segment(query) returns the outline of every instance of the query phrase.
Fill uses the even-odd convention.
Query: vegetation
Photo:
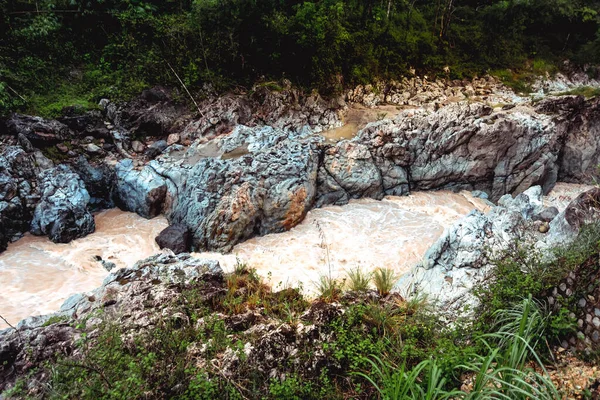
[[[143,331],[132,330],[101,315],[103,323],[94,327],[94,335],[86,336],[85,321],[76,328],[84,330],[77,351],[45,366],[51,377],[43,394],[50,398],[117,399],[155,398],[210,399],[309,399],[378,398],[394,400],[407,399],[558,399],[563,395],[549,378],[545,365],[552,362],[552,344],[572,333],[572,324],[567,315],[574,307],[567,299],[558,299],[552,308],[546,301],[548,292],[571,273],[586,274],[582,279],[594,290],[599,275],[600,225],[592,225],[583,229],[574,243],[556,251],[556,261],[545,263],[535,250],[519,244],[496,257],[497,268],[486,283],[476,291],[482,303],[474,312],[475,322],[458,321],[450,328],[423,298],[406,299],[395,293],[369,291],[367,275],[358,269],[351,273],[350,283],[361,289],[350,296],[342,295],[340,283],[327,283],[326,288],[335,287],[335,296],[328,292],[315,302],[307,302],[296,288],[276,292],[263,283],[252,269],[240,263],[222,282],[222,290],[199,282],[182,287],[181,294],[164,306],[170,311]],[[25,377],[4,395],[22,397],[26,395],[28,387]],[[574,299],[584,295],[588,287],[582,284]],[[66,323],[61,319],[47,323]]]
[[[417,72],[456,78],[496,71],[510,84],[518,85],[526,74],[552,71],[559,60],[569,58],[582,65],[600,61],[600,3],[596,0],[517,0],[456,1],[410,0],[406,1],[340,0],[304,1],[288,0],[247,1],[243,0],[40,0],[0,0],[0,113],[18,109],[52,115],[64,105],[92,106],[102,95],[117,99],[128,97],[149,85],[162,84],[181,86],[179,79],[196,94],[208,84],[215,90],[262,81],[277,91],[279,78],[287,78],[298,84],[328,92],[340,90],[345,86],[404,75],[414,67]]]

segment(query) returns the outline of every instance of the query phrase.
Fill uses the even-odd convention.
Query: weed
[[[398,277],[394,270],[387,268],[379,268],[374,271],[373,276],[373,281],[377,290],[381,296],[386,296],[390,293],[397,281]]]
[[[372,276],[371,272],[366,272],[362,270],[358,267],[351,269],[347,272],[348,280],[348,289],[352,291],[363,292],[368,290]]]

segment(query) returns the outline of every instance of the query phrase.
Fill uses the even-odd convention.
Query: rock
[[[115,268],[116,268],[116,264],[112,262],[104,260],[101,260],[101,263],[104,268],[109,272]]]
[[[68,153],[70,149],[64,144],[62,143],[60,143],[56,145],[56,147],[60,152],[64,153]]]
[[[536,221],[549,222],[553,220],[559,213],[559,210],[555,207],[551,206],[553,207],[549,207],[545,208],[541,211],[533,216],[533,220]]]
[[[102,114],[99,110],[95,110],[82,113],[68,112],[62,117],[57,120],[67,126],[80,137],[84,137],[91,136],[97,139],[110,139],[110,132],[108,128],[104,123]]]
[[[549,230],[549,226],[548,222],[544,222],[539,226],[538,231],[541,233],[547,233]]]
[[[18,114],[12,114],[6,122],[8,133],[15,136],[22,135],[34,145],[39,146],[58,143],[67,140],[71,136],[69,128],[65,125],[55,120],[46,120],[40,117],[29,116]]]
[[[268,148],[236,158],[225,160],[210,158],[201,160],[188,171],[179,190],[171,217],[171,223],[179,223],[189,227],[193,235],[193,246],[197,249],[228,251],[236,244],[253,236],[285,231],[298,224],[311,207],[315,199],[319,153],[314,139],[301,141],[286,139]]]
[[[26,153],[20,146],[0,146],[0,251],[5,248],[12,239],[29,230],[29,226],[34,210],[39,199],[39,193],[37,189],[37,175],[39,171],[36,162],[35,155]]]
[[[64,165],[43,171],[40,175],[39,180],[41,199],[36,207],[31,224],[31,232],[36,235],[47,235],[53,242],[62,243],[67,243],[76,238],[83,237],[95,230],[94,218],[87,209],[90,197],[82,180],[68,167]]]
[[[550,228],[548,238],[546,242],[547,246],[551,247],[572,241],[577,235],[581,227],[588,224],[597,222],[600,215],[600,188],[594,188],[581,194],[568,205],[565,210],[553,219],[550,224]]]
[[[116,202],[122,209],[134,212],[146,218],[152,218],[160,214],[163,210],[167,196],[167,185],[164,178],[160,176],[149,164],[140,171],[135,170],[132,159],[125,159],[118,163],[115,168],[116,178]]]
[[[502,198],[498,205],[485,214],[478,211],[473,211],[444,232],[426,253],[421,264],[402,277],[394,289],[402,294],[414,292],[426,295],[439,306],[440,310],[448,315],[460,314],[465,306],[473,307],[477,303],[471,289],[486,278],[491,266],[488,261],[488,252],[504,248],[519,237],[530,219],[533,211],[541,207],[541,187],[534,187],[513,198],[509,196]]]
[[[102,148],[93,143],[90,143],[86,145],[86,151],[91,154],[98,154],[102,152]]]
[[[120,328],[136,332],[163,319],[162,312],[166,314],[171,310],[167,308],[173,299],[180,295],[183,287],[192,283],[204,282],[197,294],[204,301],[209,302],[216,296],[221,296],[224,290],[223,273],[218,262],[211,260],[197,259],[187,255],[178,256],[161,254],[137,262],[133,267],[120,269],[108,275],[101,286],[93,291],[90,295],[78,294],[68,298],[57,313],[49,315],[29,318],[19,323],[16,330],[12,329],[0,330],[0,393],[8,388],[17,378],[26,376],[34,382],[44,382],[48,377],[47,371],[40,367],[59,356],[72,355],[76,347],[76,342],[81,336],[81,330],[75,327],[84,319],[88,328],[89,338],[93,339],[96,332],[92,327],[102,321],[97,318],[110,319],[113,310],[121,310],[118,321]],[[171,318],[186,318],[181,314],[173,314]]]
[[[189,252],[191,247],[191,237],[189,229],[185,225],[179,224],[174,224],[164,229],[155,239],[161,249],[166,248],[170,249],[176,254]]]
[[[114,207],[114,199],[116,177],[115,168],[103,162],[91,164],[85,157],[80,156],[75,162],[71,164],[71,168],[76,172],[83,181],[87,190],[91,197],[89,205],[90,209],[98,210],[107,209]]]
[[[146,147],[142,142],[136,140],[132,142],[131,145],[132,150],[136,152],[137,153],[142,153],[145,151]]]
[[[322,166],[323,170],[322,174],[330,176],[333,180],[347,194],[346,198],[356,198],[369,197],[377,199],[383,198],[384,192],[382,177],[378,168],[377,168],[369,150],[365,145],[347,141],[342,141],[335,146],[328,149],[324,152],[324,157]],[[322,197],[329,194],[322,189],[319,194],[321,198],[319,200],[320,204],[326,204]]]
[[[170,146],[179,142],[180,140],[180,135],[176,133],[172,133],[174,134],[170,134],[167,139],[167,145]]]
[[[490,194],[490,200],[495,201],[505,194],[518,194],[535,185],[541,185],[546,192],[555,183],[558,172],[557,161],[561,143],[550,118],[546,116],[534,116],[514,110],[493,113],[492,109],[482,104],[453,103],[433,113],[421,110],[403,112],[393,120],[384,120],[367,125],[353,141],[366,145],[382,176],[387,176],[391,166],[402,169],[413,190],[447,189],[480,190]]]
[[[167,142],[164,140],[160,140],[156,142],[155,142],[149,146],[145,152],[146,156],[150,158],[154,158],[163,152],[168,146]]]
[[[558,179],[567,182],[589,183],[598,177],[597,167],[600,162],[600,99],[594,99],[587,101],[581,96],[563,96],[556,98],[550,97],[538,103],[536,107],[536,111],[557,114],[553,118],[558,136],[565,137],[562,151]]]

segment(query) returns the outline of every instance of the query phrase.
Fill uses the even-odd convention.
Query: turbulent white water
[[[407,271],[419,261],[427,250],[442,233],[444,229],[474,209],[486,210],[488,206],[483,200],[474,198],[468,193],[438,192],[418,192],[406,197],[386,197],[382,202],[369,199],[355,200],[344,206],[330,206],[310,211],[303,222],[288,232],[258,237],[237,245],[231,254],[197,253],[197,256],[218,259],[226,271],[232,271],[238,259],[254,268],[273,285],[301,285],[309,292],[321,275],[331,274],[343,278],[349,269],[358,267],[369,270],[381,267],[394,269],[399,274]],[[166,219],[162,217],[146,220],[134,214],[110,209],[97,215],[95,233],[67,244],[55,244],[44,238],[28,235],[11,245],[0,257],[0,314],[12,324],[28,316],[54,312],[70,294],[89,291],[99,286],[108,273],[94,257],[99,256],[121,268],[160,251],[153,238],[168,225]],[[562,207],[587,187],[578,185],[559,184],[549,197],[550,203]],[[0,328],[7,326],[0,321]]]
[[[108,273],[94,257],[99,256],[105,260],[113,262],[119,267],[131,265],[136,261],[156,253],[159,249],[154,240],[155,236],[168,225],[164,217],[146,220],[132,213],[128,213],[117,210],[109,210],[95,216],[96,232],[84,238],[78,239],[68,244],[56,244],[44,237],[37,237],[29,234],[11,245],[0,257],[0,314],[12,324],[16,324],[19,320],[31,315],[44,314],[57,311],[64,300],[74,293],[89,291],[101,285],[104,278]],[[7,326],[0,320],[0,329]]]

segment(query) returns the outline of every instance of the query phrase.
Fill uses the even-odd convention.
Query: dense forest
[[[286,78],[299,85],[326,93],[336,91],[348,85],[399,76],[414,68],[418,72],[458,78],[504,69],[554,65],[566,57],[581,65],[600,61],[600,0],[330,0],[310,1],[288,0],[0,0],[0,113],[17,109],[25,109],[60,101],[91,104],[101,97],[124,98],[151,84],[180,85],[177,76],[192,90],[200,89],[208,84],[217,91],[237,85],[247,86],[257,81]]]

